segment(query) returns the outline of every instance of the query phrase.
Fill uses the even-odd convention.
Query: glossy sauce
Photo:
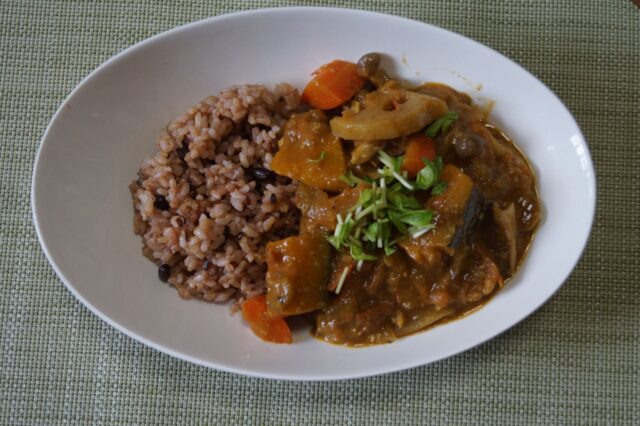
[[[533,173],[525,158],[513,143],[497,128],[486,123],[483,112],[472,104],[469,97],[443,85],[427,83],[416,90],[443,99],[451,110],[460,115],[451,130],[437,140],[438,151],[447,165],[442,178],[451,182],[443,195],[430,197],[424,205],[436,212],[437,228],[416,241],[410,241],[394,254],[374,262],[365,262],[361,270],[350,273],[340,294],[332,296],[328,306],[316,313],[314,335],[328,342],[355,346],[390,342],[398,338],[465,315],[488,301],[516,271],[526,252],[539,219],[540,209]],[[465,202],[471,200],[472,187],[479,198],[475,225],[468,234],[461,237],[453,244],[457,230],[464,225]],[[342,270],[337,264],[342,258],[338,255],[334,261],[334,270]]]

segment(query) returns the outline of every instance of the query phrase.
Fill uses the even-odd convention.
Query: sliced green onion
[[[358,183],[366,184],[370,184],[370,182],[366,179],[368,178],[363,179],[356,176],[353,172],[349,171],[347,175],[340,175],[339,179],[344,182],[351,187],[355,187]]]
[[[358,220],[359,220],[366,216],[373,211],[374,207],[374,205],[371,205],[369,206],[356,215],[355,219]]]
[[[428,210],[417,210],[413,211],[408,211],[402,214],[399,218],[402,222],[406,224],[415,228],[422,228],[431,224],[433,217],[433,213]]]
[[[350,268],[348,266],[344,268],[341,275],[337,286],[334,293],[339,294],[346,280]]]
[[[435,121],[428,126],[425,132],[427,136],[434,137],[440,132],[445,133],[449,128],[458,118],[458,114],[455,112],[449,112]]]
[[[395,171],[395,163],[392,157],[387,154],[382,150],[381,149],[378,153],[378,158],[382,164],[383,163],[386,166],[393,171],[394,169]]]
[[[434,195],[438,195],[443,194],[447,187],[447,182],[445,181],[439,181],[435,184],[434,184],[431,190],[431,194]]]
[[[307,159],[307,162],[310,163],[319,163],[323,160],[325,159],[327,153],[323,150],[324,151],[321,151],[319,158],[315,159]]]
[[[434,226],[433,225],[422,228],[416,231],[412,232],[411,237],[415,239],[416,238],[418,238],[425,234],[427,232],[434,228]]]
[[[413,185],[406,180],[405,178],[395,171],[392,171],[392,174],[403,186],[411,191],[413,191],[415,189]]]
[[[369,185],[361,191],[356,204],[350,207],[346,216],[338,214],[336,228],[333,235],[327,238],[337,250],[347,247],[352,258],[357,261],[356,266],[357,270],[361,269],[364,261],[374,260],[378,258],[371,251],[382,250],[386,256],[392,255],[397,249],[397,241],[405,235],[417,238],[434,228],[432,211],[426,210],[412,192],[418,190],[430,190],[434,195],[444,190],[446,184],[438,180],[443,166],[440,156],[433,161],[424,160],[425,166],[419,171],[415,181],[409,179],[407,171],[402,171],[403,156],[393,157],[380,150],[377,157],[381,164],[376,179],[357,177],[350,171],[341,178],[351,186],[361,183]],[[391,240],[393,231],[401,233],[400,237]],[[347,272],[343,271],[345,278]]]
[[[357,240],[360,236],[361,232],[363,228],[360,226],[355,228],[357,229],[356,230],[354,234],[354,236]]]

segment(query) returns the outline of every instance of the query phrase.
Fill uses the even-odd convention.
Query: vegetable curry
[[[517,271],[539,221],[540,209],[533,173],[522,153],[503,132],[488,123],[485,111],[473,104],[470,97],[443,84],[427,83],[415,88],[406,88],[379,67],[380,55],[371,52],[356,64],[338,60],[319,68],[302,95],[309,108],[294,115],[287,124],[271,165],[274,172],[300,182],[294,201],[301,213],[300,234],[267,244],[267,295],[246,301],[245,318],[260,337],[268,341],[287,342],[291,341],[284,318],[304,314],[314,321],[313,334],[325,341],[353,346],[386,343],[469,312],[489,299]]]

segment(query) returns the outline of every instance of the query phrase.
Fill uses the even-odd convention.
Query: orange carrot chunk
[[[340,60],[335,60],[324,65],[314,72],[314,78],[308,83],[303,92],[302,99],[313,107],[318,109],[327,110],[335,108],[343,104],[353,97],[364,85],[365,79],[358,75],[356,64]]]
[[[281,318],[272,318],[267,315],[266,299],[265,295],[260,295],[247,300],[243,304],[241,309],[244,320],[248,323],[251,329],[257,336],[266,341],[276,343],[292,343],[292,337],[291,331],[285,320]]]
[[[417,133],[409,137],[405,152],[404,159],[402,165],[402,169],[408,172],[410,177],[415,177],[420,170],[425,167],[423,160],[423,158],[433,161],[436,156],[436,150],[435,141],[422,133]]]

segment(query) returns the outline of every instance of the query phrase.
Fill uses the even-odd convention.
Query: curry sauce
[[[469,96],[440,83],[427,83],[411,90],[388,78],[371,80],[338,111],[319,111],[314,109],[294,115],[287,124],[280,151],[274,156],[275,171],[301,181],[294,203],[302,213],[300,234],[270,245],[271,252],[287,253],[294,262],[268,255],[267,296],[267,308],[272,316],[311,315],[314,321],[313,335],[328,342],[354,346],[387,343],[471,312],[490,299],[519,268],[540,219],[540,204],[532,170],[523,154],[503,132],[486,121],[486,112],[474,104]],[[317,247],[307,247],[315,239]],[[288,307],[283,311],[284,295]]]

